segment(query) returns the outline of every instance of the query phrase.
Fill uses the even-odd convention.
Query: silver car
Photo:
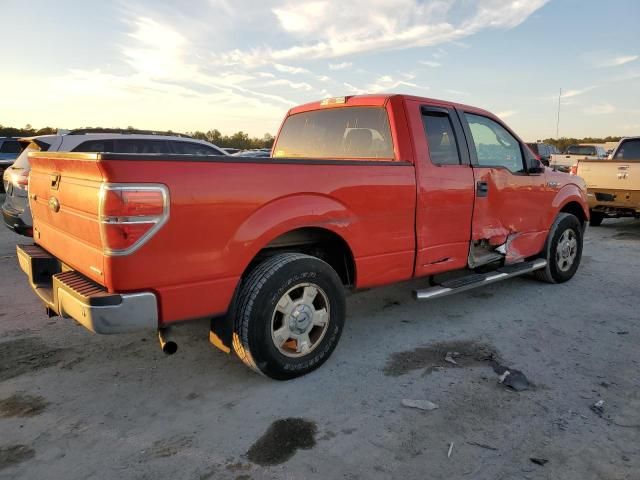
[[[35,151],[105,152],[122,153],[144,153],[198,155],[229,155],[223,150],[208,142],[177,134],[158,132],[131,130],[114,130],[82,129],[63,134],[38,136],[18,139],[24,149],[12,166],[6,169],[3,176],[3,182],[6,192],[5,200],[2,206],[2,215],[6,226],[17,233],[32,237],[32,221],[27,194],[30,167],[27,153]]]

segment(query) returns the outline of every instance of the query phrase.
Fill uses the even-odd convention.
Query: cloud
[[[604,115],[613,113],[617,110],[614,106],[608,103],[604,103],[600,104],[592,105],[584,109],[584,113],[591,115]]]
[[[292,89],[307,91],[312,91],[313,87],[309,84],[305,82],[294,82],[284,79],[274,79],[276,80],[269,81],[266,85],[279,86],[284,86],[288,87]]]
[[[217,55],[221,63],[254,66],[277,62],[338,57],[375,51],[381,51],[438,45],[459,40],[486,29],[508,29],[518,26],[549,0],[510,1],[496,0],[478,0],[474,2],[463,0],[434,0],[426,2],[417,0],[353,0],[349,2],[333,0],[307,2],[289,1],[272,9],[282,31],[289,35],[292,40],[290,45],[279,48],[260,46],[243,50],[237,49]]]
[[[422,60],[424,61],[419,61],[420,64],[433,68],[440,67],[442,64],[440,62],[427,60]]]
[[[293,74],[297,74],[310,73],[309,70],[301,67],[296,67],[287,65],[279,64],[274,64],[273,66],[277,71],[287,73]]]
[[[377,78],[375,82],[368,84],[364,90],[371,93],[393,93],[396,88],[403,87],[407,87],[411,89],[417,89],[426,90],[430,87],[425,86],[421,86],[415,83],[406,81],[407,80],[396,79],[388,75],[384,75]],[[408,78],[412,79],[414,75],[408,74]],[[406,74],[400,74],[406,78],[407,78]]]
[[[328,64],[330,70],[342,70],[347,69],[352,67],[352,62],[342,62],[340,63],[329,63],[329,66]]]
[[[561,95],[563,99],[568,98],[570,98],[582,95],[597,88],[597,86],[591,86],[580,89],[573,89],[563,90]],[[557,100],[557,96],[553,96],[550,98],[556,98]]]
[[[598,67],[614,67],[624,65],[631,62],[637,60],[640,56],[636,55],[619,55],[602,61],[597,64]]]

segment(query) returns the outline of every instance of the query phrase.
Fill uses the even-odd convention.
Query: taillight
[[[29,179],[29,174],[28,172],[26,173],[13,173],[11,176],[11,181],[13,185],[23,189],[26,189],[28,185]]]
[[[165,185],[102,184],[100,198],[100,218],[103,249],[106,255],[127,255],[134,252],[150,239],[166,222],[169,216],[169,192]]]
[[[569,171],[570,175],[577,175],[578,165],[579,164],[575,164],[571,166]]]

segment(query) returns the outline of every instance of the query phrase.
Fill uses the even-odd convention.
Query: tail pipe
[[[178,347],[174,339],[171,330],[168,328],[158,329],[158,335],[160,346],[163,352],[168,355],[171,355],[177,352]]]

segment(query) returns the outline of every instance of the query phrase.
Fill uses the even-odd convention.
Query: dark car
[[[11,166],[21,152],[22,148],[17,138],[5,137],[0,137],[0,179],[2,179],[4,171],[10,166]],[[0,193],[4,193],[4,187],[3,183],[0,183]]]
[[[552,154],[556,154],[560,153],[558,149],[553,145],[539,142],[540,143],[527,143],[530,149],[537,155],[540,160],[544,165],[549,166],[551,157]]]

